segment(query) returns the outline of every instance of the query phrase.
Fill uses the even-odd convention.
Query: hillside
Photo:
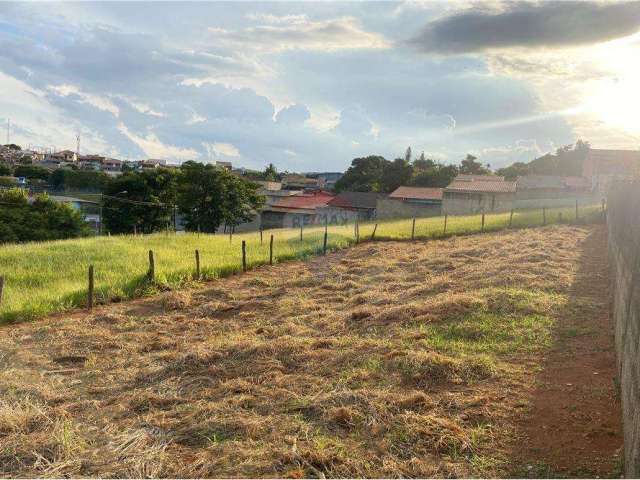
[[[262,267],[248,273],[145,299],[102,307],[91,314],[77,312],[32,323],[5,326],[0,341],[0,433],[3,445],[0,460],[2,476],[177,477],[350,477],[433,476],[614,475],[616,449],[621,445],[609,334],[600,322],[608,300],[603,227],[555,226],[428,242],[368,243],[309,261]],[[598,375],[586,369],[581,390],[565,387],[566,377],[546,374],[570,358],[578,368],[584,359],[600,360]],[[551,418],[550,428],[565,432],[562,460],[555,457],[553,442],[537,443],[526,416],[534,414],[539,426]],[[607,444],[598,443],[594,430],[609,432]],[[563,402],[557,402],[545,389],[562,393]]]

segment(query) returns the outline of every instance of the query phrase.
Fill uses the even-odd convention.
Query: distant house
[[[272,204],[265,207],[261,214],[261,224],[262,228],[295,228],[304,225],[323,224],[324,218],[319,215],[319,209],[326,207],[329,202],[335,195],[324,191],[316,191],[309,193],[297,193],[293,195],[278,197]]]
[[[305,176],[301,175],[293,174],[289,174],[284,176],[282,180],[282,189],[289,190],[316,190],[322,188],[322,182],[317,178],[309,178]]]
[[[343,192],[338,194],[329,201],[327,205],[319,210],[319,214],[326,219],[329,224],[343,224],[356,219],[365,220],[376,218],[377,200],[387,198],[386,194],[374,192]]]
[[[438,216],[441,212],[443,189],[441,188],[418,187],[400,186],[385,198],[380,198],[377,200],[376,213],[376,218],[401,218]]]
[[[92,155],[81,155],[78,159],[78,165],[81,169],[88,170],[100,171],[102,168],[102,164],[106,157],[99,155],[90,154]]]
[[[233,162],[223,161],[216,161],[215,165],[220,168],[230,171],[232,171],[233,170],[232,163]]]
[[[334,190],[336,182],[344,175],[342,172],[313,172],[306,175],[307,177],[319,180],[320,187],[327,190]]]
[[[58,152],[49,154],[45,160],[55,161],[62,162],[69,162],[69,163],[77,161],[77,153],[70,150],[63,150]]]
[[[443,202],[442,209],[444,214],[470,214],[482,212],[492,212],[505,211],[513,208],[517,186],[515,181],[506,181],[504,177],[484,175],[459,175],[443,190]]]
[[[582,203],[590,203],[592,200],[591,181],[585,177],[569,176],[529,175],[518,177],[516,181],[517,186],[515,208],[529,208],[550,207],[569,206],[574,204],[576,200]]]
[[[640,176],[640,150],[619,150],[597,149],[590,149],[583,164],[583,176],[591,180],[592,189],[601,196],[606,195],[610,186],[613,181],[629,179]]]

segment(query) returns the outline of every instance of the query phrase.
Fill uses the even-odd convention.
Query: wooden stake
[[[233,229],[229,228],[229,238],[231,244],[232,242]]]
[[[546,207],[543,207],[543,225],[546,225]]]
[[[152,281],[154,280],[155,274],[155,269],[154,252],[150,249],[148,253],[149,262],[148,279]]]
[[[378,225],[377,222],[374,226],[374,228],[371,236],[371,240],[374,240]]]
[[[87,308],[90,312],[93,307],[94,291],[94,266],[90,265],[88,269],[88,287]]]
[[[411,240],[414,240],[415,236],[415,227],[416,219],[414,216],[412,223],[412,229],[411,236]]]
[[[0,276],[0,306],[2,303],[3,292],[4,284],[4,276]]]
[[[578,201],[576,198],[575,205],[575,220],[577,221],[579,219],[578,208]]]
[[[509,224],[508,227],[510,228],[512,227],[512,223],[514,212],[513,208],[512,210],[511,208],[509,220]]]
[[[270,236],[270,247],[269,264],[272,265],[273,265],[273,249],[274,237],[272,233]]]
[[[357,218],[356,221],[356,243],[359,243],[359,222]]]
[[[323,240],[323,255],[326,255],[327,251],[327,249],[328,233],[326,229],[325,230]]]
[[[260,243],[262,246],[263,242],[263,230],[261,226],[259,230],[260,234]]]
[[[485,222],[485,214],[486,213],[482,212],[481,221],[481,232],[484,232]]]
[[[242,242],[242,266],[243,272],[246,272],[247,270],[246,257],[246,242],[244,239]]]
[[[448,216],[449,215],[445,214],[444,219],[444,225],[443,234],[446,234],[447,226],[447,220]]]
[[[303,239],[303,223],[301,220],[300,229],[300,240],[302,243]]]
[[[196,279],[200,279],[200,256],[199,251],[197,248],[195,251],[196,272]]]

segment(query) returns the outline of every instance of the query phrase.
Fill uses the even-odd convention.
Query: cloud
[[[315,21],[309,19],[305,16],[293,15],[278,17],[269,15],[267,24],[249,27],[239,30],[229,30],[217,28],[210,28],[209,32],[213,41],[238,48],[250,48],[256,50],[274,52],[292,50],[308,50],[331,51],[355,49],[379,49],[388,48],[389,44],[382,35],[366,31],[361,26],[358,20],[352,17],[345,17]],[[257,17],[264,20],[265,16]]]
[[[430,22],[408,42],[423,52],[446,54],[467,53],[508,49],[516,47],[532,48],[549,47],[553,48],[586,45],[603,42],[630,35],[640,30],[640,2],[610,3],[588,1],[534,2],[511,3],[501,12],[489,11],[485,8],[479,7],[457,13]]]
[[[284,124],[301,124],[310,118],[310,113],[308,108],[304,105],[299,104],[295,104],[284,108],[279,111],[276,115],[276,122]]]
[[[171,145],[167,145],[161,142],[159,138],[154,133],[150,133],[145,136],[136,135],[132,132],[121,122],[117,128],[134,143],[142,149],[147,156],[159,159],[168,159],[187,160],[197,158],[199,155],[196,150],[187,148],[182,148]]]
[[[109,99],[104,97],[83,92],[78,87],[64,83],[63,85],[51,86],[47,87],[48,90],[61,97],[70,97],[74,99],[78,102],[88,104],[100,110],[111,113],[114,117],[118,117],[120,112],[119,108]]]
[[[216,142],[212,143],[204,142],[202,144],[208,153],[210,157],[218,158],[229,157],[241,157],[240,152],[238,148],[230,143]]]

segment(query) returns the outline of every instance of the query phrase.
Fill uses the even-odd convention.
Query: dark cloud
[[[627,36],[640,30],[640,2],[612,3],[561,1],[563,2],[523,3],[510,3],[506,10],[500,13],[490,12],[478,8],[451,15],[428,23],[409,43],[424,52],[446,54],[476,52],[517,47],[557,47],[593,44]]]

